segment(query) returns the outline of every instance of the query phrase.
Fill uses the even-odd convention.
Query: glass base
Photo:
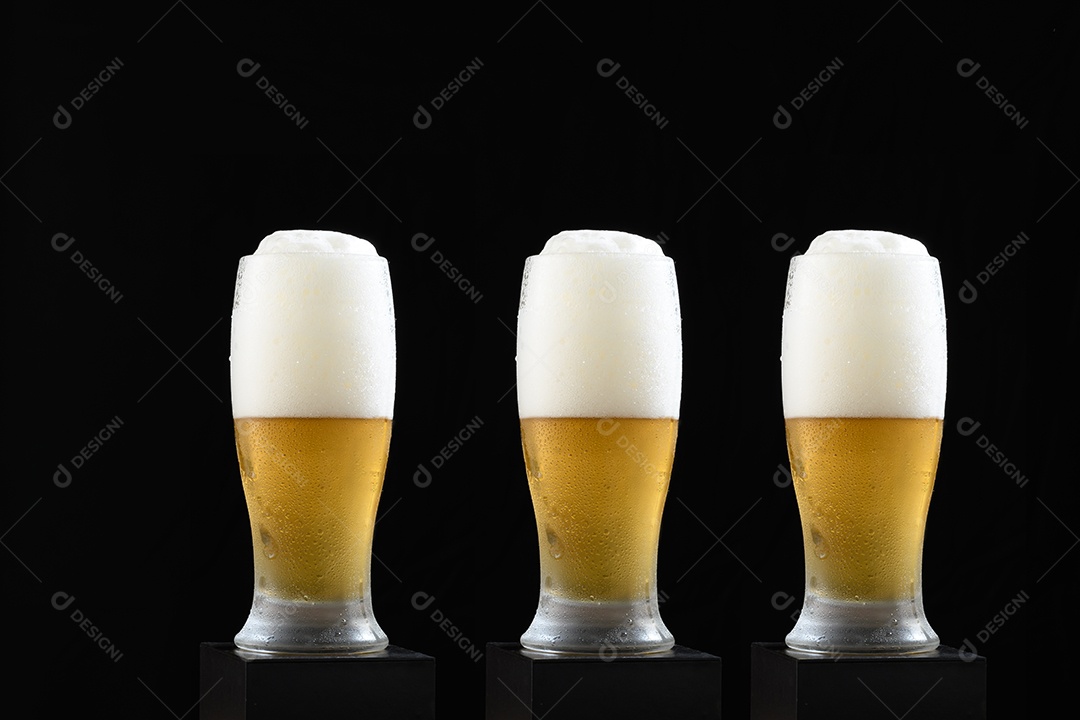
[[[571,601],[542,593],[537,611],[530,626],[520,639],[521,645],[526,649],[544,652],[581,654],[599,654],[604,657],[626,654],[638,654],[667,651],[674,647],[674,638],[661,620],[655,598],[638,601],[615,602],[611,601],[599,602]]]
[[[786,645],[792,649],[815,653],[886,654],[901,654],[927,652],[936,649],[940,640],[927,621],[923,612],[921,595],[906,601],[872,601],[864,602],[831,600],[807,593],[795,626],[785,639]]]
[[[234,639],[235,646],[243,650],[272,653],[304,653],[347,654],[380,651],[388,647],[388,638],[376,622],[367,599],[339,602],[312,602],[280,600],[256,593],[248,620]]]

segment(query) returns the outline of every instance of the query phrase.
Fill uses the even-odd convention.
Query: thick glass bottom
[[[620,654],[640,654],[666,651],[674,647],[674,638],[661,620],[655,597],[638,601],[615,602],[611,601],[591,602],[566,600],[542,592],[538,608],[530,626],[520,639],[521,645],[526,649],[544,652],[581,654],[598,654],[604,657],[613,657]]]
[[[256,592],[248,619],[234,639],[235,646],[243,650],[272,653],[298,653],[347,654],[379,651],[387,647],[388,639],[376,622],[367,599],[342,602],[317,602],[287,601],[269,597]]]
[[[900,654],[927,652],[938,648],[939,638],[925,618],[921,594],[910,600],[861,602],[827,599],[806,592],[803,606],[795,626],[784,640],[789,648],[813,653]]]

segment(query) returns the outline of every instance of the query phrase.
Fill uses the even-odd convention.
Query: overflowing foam
[[[549,240],[539,255],[527,259],[523,278],[517,337],[517,391],[520,417],[679,417],[682,374],[681,314],[674,265],[655,242],[626,232],[585,230],[558,233]]]
[[[806,254],[848,253],[885,253],[929,256],[927,249],[920,241],[898,234],[885,231],[841,230],[825,232],[814,239],[808,248]]]
[[[783,319],[781,359],[784,417],[943,417],[946,389],[946,322],[939,264],[919,241],[892,233],[848,230],[828,232],[813,240],[806,254],[791,261]]]
[[[540,254],[545,255],[564,253],[621,253],[645,255],[662,256],[663,252],[659,245],[654,241],[634,234],[618,231],[586,230],[563,231],[551,237],[546,243]]]
[[[333,231],[313,230],[289,230],[274,232],[264,238],[255,251],[255,255],[278,253],[332,253],[378,255],[374,245],[367,240],[343,233]]]
[[[232,317],[231,366],[233,417],[369,417],[392,418],[396,376],[395,318],[388,266],[369,241],[341,233],[302,230],[276,232],[263,239],[255,253],[240,260]]]

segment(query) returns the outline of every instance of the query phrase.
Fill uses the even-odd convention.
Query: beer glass
[[[244,650],[287,653],[352,653],[384,649],[388,642],[371,609],[370,562],[374,523],[388,457],[395,388],[395,318],[387,263],[367,241],[339,233],[312,231],[281,231],[264,238],[255,253],[240,259],[233,306],[231,346],[231,385],[236,447],[252,534],[255,584],[251,611],[234,644]]]
[[[537,527],[541,577],[538,607],[530,625],[519,641],[525,649],[569,653],[641,653],[669,650],[675,641],[661,619],[657,602],[656,569],[659,532],[675,450],[682,376],[681,316],[674,264],[653,240],[615,231],[567,231],[550,238],[540,254],[526,259],[519,307],[517,345],[517,392],[524,459]]]
[[[946,322],[939,264],[917,240],[878,231],[831,231],[813,240],[806,254],[791,260],[783,314],[782,353],[783,406],[789,458],[802,527],[805,563],[805,590],[802,610],[785,643],[796,650],[843,653],[914,653],[936,649],[939,639],[924,616],[921,575],[924,532],[939,457],[946,388]]]

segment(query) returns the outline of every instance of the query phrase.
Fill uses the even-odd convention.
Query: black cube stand
[[[840,720],[849,718],[861,720],[893,720],[986,719],[986,658],[943,646],[930,653],[882,656],[816,655],[791,651],[782,643],[754,643],[751,647],[751,720]]]
[[[645,655],[558,655],[526,651],[516,642],[488,643],[486,655],[486,720],[596,720],[600,718],[720,718],[721,682],[721,658],[678,645],[669,652]]]
[[[391,645],[384,651],[366,654],[325,656],[313,655],[265,655],[238,651],[232,643],[202,643],[200,649],[200,720],[278,720],[304,718],[356,718],[366,720],[412,719],[435,720],[435,658]]]

